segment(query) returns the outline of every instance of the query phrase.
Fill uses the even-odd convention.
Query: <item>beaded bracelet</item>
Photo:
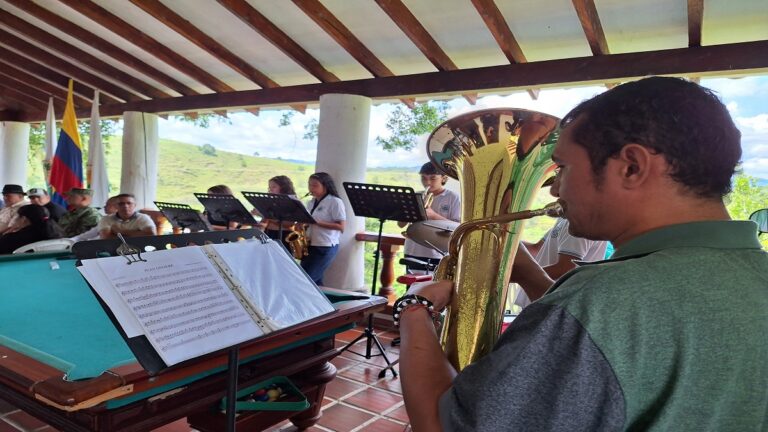
[[[397,300],[393,306],[393,319],[395,327],[399,327],[399,323],[402,312],[408,307],[417,306],[425,307],[429,314],[434,318],[436,315],[433,304],[428,298],[413,294],[407,294]]]

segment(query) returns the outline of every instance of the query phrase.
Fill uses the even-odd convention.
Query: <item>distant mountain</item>
[[[768,186],[768,179],[758,178],[757,179],[757,185],[760,186]]]

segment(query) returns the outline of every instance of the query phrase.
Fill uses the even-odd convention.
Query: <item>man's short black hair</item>
[[[563,118],[561,127],[566,128],[577,119],[582,119],[574,127],[573,134],[574,140],[588,151],[593,170],[596,175],[601,175],[608,159],[617,155],[627,143],[636,143],[651,149],[658,154],[663,154],[671,169],[670,176],[700,197],[717,198],[725,195],[731,191],[731,178],[741,157],[740,134],[726,108],[713,92],[694,83],[680,78],[662,77],[652,77],[621,85],[580,104]]]

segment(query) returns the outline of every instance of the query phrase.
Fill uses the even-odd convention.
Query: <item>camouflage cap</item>
[[[68,192],[68,195],[93,196],[93,192],[91,189],[79,188],[73,188]]]

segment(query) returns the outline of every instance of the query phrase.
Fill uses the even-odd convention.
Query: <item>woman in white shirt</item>
[[[310,226],[309,233],[310,245],[308,249],[308,255],[301,260],[301,266],[318,285],[323,285],[323,274],[330,265],[338,251],[340,235],[343,231],[346,217],[344,203],[339,197],[334,181],[329,174],[321,172],[310,175],[308,182],[309,193],[313,198],[305,204],[307,208],[317,223]]]

